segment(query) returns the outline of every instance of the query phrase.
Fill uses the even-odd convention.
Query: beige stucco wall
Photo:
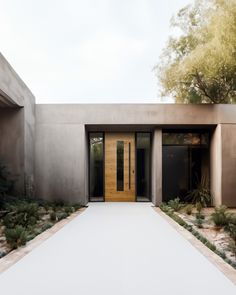
[[[35,150],[34,146],[35,138],[35,100],[34,96],[29,89],[17,74],[0,52],[0,160],[7,166],[13,175],[17,174],[18,181],[16,182],[17,190],[20,194],[25,194],[29,196],[34,196],[34,166]]]
[[[212,133],[210,147],[210,178],[211,190],[213,197],[213,202],[215,206],[218,206],[222,204],[222,142],[221,125],[219,124]]]
[[[236,124],[221,124],[222,148],[222,203],[227,206],[231,207],[236,205]]]

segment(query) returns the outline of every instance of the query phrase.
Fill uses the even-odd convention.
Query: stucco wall
[[[236,205],[236,124],[222,124],[221,128],[222,138],[222,203],[227,206],[231,207]]]
[[[151,172],[152,170],[151,178],[151,182],[152,186],[151,195],[153,204],[156,206],[160,205],[162,201],[162,130],[157,128],[156,128],[153,133],[152,146],[152,153]]]
[[[68,124],[37,124],[36,129],[36,175],[36,196],[47,200],[62,199],[72,202],[79,202],[83,204],[87,203],[85,187],[85,177],[86,173],[85,166],[85,159],[86,155],[85,148],[85,126],[78,124]]]
[[[212,133],[211,139],[210,150],[210,177],[211,191],[213,196],[214,206],[218,206],[222,204],[222,145],[221,124],[219,124]]]
[[[211,185],[216,205],[223,203],[230,206],[236,205],[233,195],[235,190],[234,178],[236,169],[233,152],[234,138],[230,133],[229,121],[234,128],[236,121],[236,106],[190,105],[106,105],[36,105],[36,147],[35,151],[37,197],[49,199],[60,198],[74,202],[78,201],[84,204],[88,201],[88,156],[87,151],[86,128],[90,130],[127,130],[132,129],[132,131],[139,130],[140,126],[145,126],[146,130],[153,130],[152,171],[152,200],[155,205],[160,204],[162,195],[162,171],[161,128],[177,127],[209,127],[213,130],[210,152],[211,156]],[[229,172],[232,176],[228,177]]]
[[[11,172],[19,174],[18,190],[19,190],[21,194],[25,194],[32,197],[34,194],[34,154],[35,150],[34,146],[35,140],[35,100],[34,96],[4,57],[0,53],[0,122],[0,128],[2,132],[0,139],[2,147],[0,151],[0,158],[2,158],[6,165],[10,167],[13,165],[15,168]],[[12,162],[21,163],[14,166]],[[20,135],[20,141],[19,138],[19,133]]]

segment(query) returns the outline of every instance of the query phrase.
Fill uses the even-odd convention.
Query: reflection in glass
[[[103,193],[104,189],[103,186],[104,181],[103,178],[103,162],[104,158],[103,151],[103,134],[101,133],[91,133],[89,134],[90,156],[90,175],[89,179],[90,191],[90,200],[103,200]]]
[[[163,133],[163,155],[162,161],[163,165],[162,176],[163,182],[162,186],[163,190],[163,201],[167,201],[174,198],[179,197],[182,201],[186,201],[186,196],[190,190],[196,188],[200,181],[202,176],[209,178],[209,134],[205,133],[182,133],[171,132],[167,133]]]
[[[136,168],[137,168],[136,175],[136,179],[137,199],[139,201],[145,201],[150,199],[150,148],[151,144],[150,133],[137,133],[136,142],[136,158],[137,164]]]
[[[124,191],[124,141],[117,141],[117,191]]]
[[[208,137],[209,137],[207,133],[178,133],[175,132],[171,133],[163,133],[163,144],[166,145],[207,145],[208,143]]]

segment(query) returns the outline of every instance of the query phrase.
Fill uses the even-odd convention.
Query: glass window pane
[[[117,191],[124,191],[124,141],[117,141]]]
[[[191,133],[163,133],[163,144],[166,145],[207,145],[208,143],[208,134],[195,133],[189,132]]]
[[[104,189],[103,187],[104,183],[103,176],[103,162],[104,158],[103,151],[103,134],[101,133],[91,133],[89,134],[90,156],[90,178],[89,176],[90,184],[90,199],[93,200],[103,200],[103,193]]]
[[[163,201],[168,201],[177,197],[183,200],[188,192],[189,188],[189,158],[188,147],[184,146],[163,146]]]
[[[200,133],[190,131],[190,132],[177,133],[173,132],[163,133],[163,159],[162,163],[163,167],[163,200],[166,201],[178,197],[183,201],[187,201],[186,197],[189,191],[195,189],[201,181],[202,176],[203,177],[209,178],[209,133]]]
[[[136,159],[137,163],[136,165],[137,169],[136,174],[136,179],[137,199],[138,201],[142,201],[149,200],[150,198],[150,150],[151,142],[150,133],[137,133],[136,142]]]

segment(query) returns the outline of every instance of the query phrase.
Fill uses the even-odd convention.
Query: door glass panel
[[[91,133],[89,134],[90,156],[90,164],[89,162],[90,168],[90,175],[89,179],[90,191],[90,200],[93,201],[102,201],[103,199],[104,184],[103,171],[104,162],[103,147],[103,134],[101,133]]]
[[[209,178],[209,134],[205,132],[201,133],[202,132],[197,133],[189,131],[191,132],[178,133],[174,132],[163,133],[162,175],[163,201],[167,202],[171,199],[178,197],[183,201],[190,201],[187,197],[188,193],[199,185],[202,177],[208,180]]]
[[[124,141],[117,141],[117,191],[124,191]]]
[[[137,191],[137,201],[146,201],[150,199],[150,150],[151,142],[150,133],[137,133],[136,152],[136,157],[137,161],[136,182],[137,183],[136,187]]]

